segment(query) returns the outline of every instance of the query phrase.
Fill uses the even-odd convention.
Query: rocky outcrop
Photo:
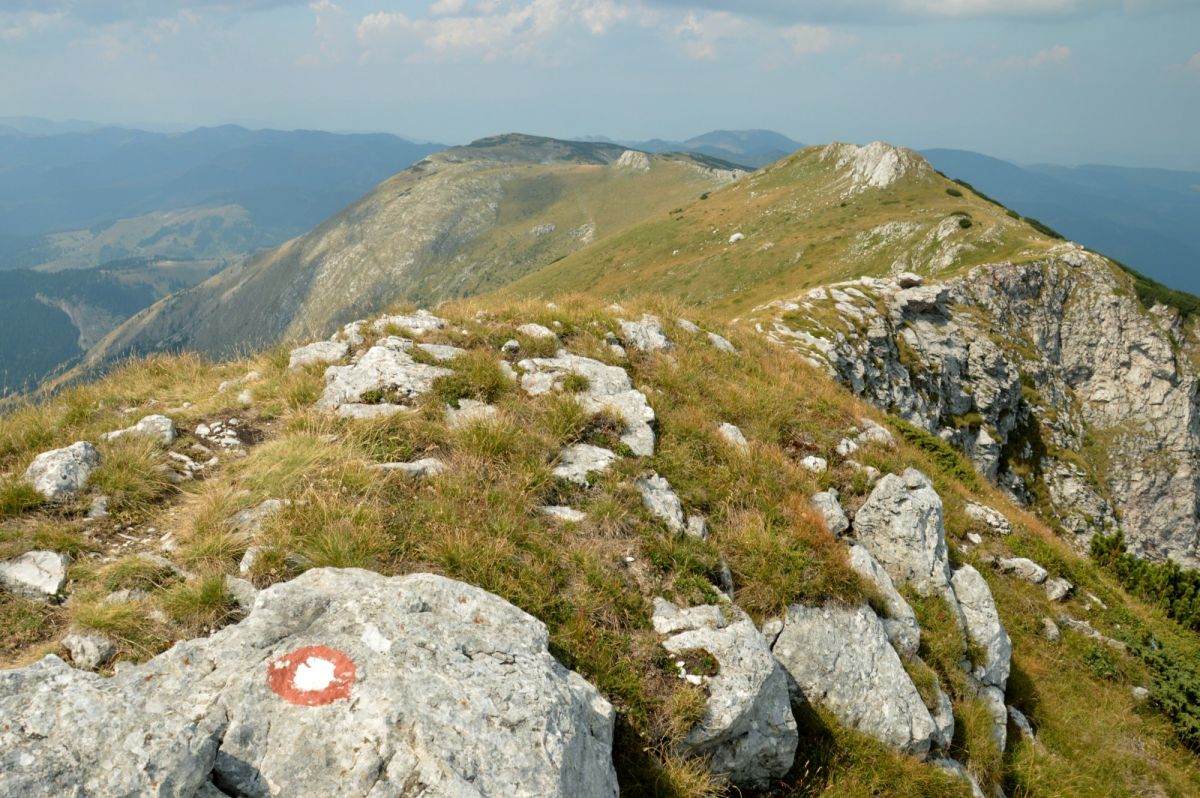
[[[350,343],[342,341],[318,341],[292,350],[289,357],[288,369],[292,370],[306,367],[312,365],[336,363],[349,355],[350,349]]]
[[[970,565],[964,565],[953,573],[954,593],[965,621],[965,630],[970,641],[980,650],[983,659],[973,667],[973,676],[983,684],[1004,689],[1009,675],[1012,647],[1011,642],[999,617],[990,589],[981,574]]]
[[[800,352],[873,403],[958,446],[978,468],[1020,500],[1030,502],[1036,491],[1050,499],[1042,510],[1084,549],[1093,534],[1121,529],[1134,553],[1200,567],[1200,397],[1192,355],[1197,345],[1173,311],[1160,307],[1147,311],[1128,287],[1127,277],[1106,260],[1065,243],[1040,262],[986,265],[944,283],[903,287],[899,281],[870,278],[811,291],[801,297],[759,309],[770,318],[763,328],[771,338]]]
[[[785,675],[763,637],[746,614],[734,606],[681,609],[662,599],[656,599],[654,625],[670,630],[671,636],[662,642],[665,649],[676,656],[699,650],[713,656],[719,665],[717,673],[703,678],[709,695],[703,720],[689,732],[683,746],[690,755],[710,756],[710,769],[740,788],[762,789],[791,770],[798,741],[797,725],[792,713]]]
[[[170,446],[177,439],[177,430],[174,421],[168,417],[161,415],[151,415],[143,418],[136,424],[131,427],[107,433],[102,437],[106,440],[115,440],[125,436],[143,436],[156,439],[164,446]]]
[[[895,582],[910,585],[922,595],[952,596],[949,557],[944,538],[942,501],[926,476],[911,467],[900,476],[889,474],[880,479],[865,502],[854,516],[854,531],[858,538]]]
[[[55,656],[0,676],[0,795],[32,798],[67,795],[335,795],[344,796],[391,795],[615,798],[618,791],[611,755],[614,714],[611,706],[584,679],[560,666],[547,651],[548,634],[542,623],[497,597],[465,584],[426,574],[389,578],[364,571],[319,569],[261,592],[248,619],[204,639],[184,642],[143,665],[120,668],[111,679],[70,668]]]
[[[53,598],[59,594],[66,582],[69,559],[65,554],[49,551],[30,551],[13,559],[0,562],[0,587],[18,595],[37,600],[44,600]]]
[[[411,342],[398,338],[387,338],[369,349],[354,363],[344,366],[331,366],[325,373],[326,385],[317,407],[334,410],[342,406],[360,404],[406,404],[430,390],[435,379],[452,373],[447,369],[416,362],[406,350],[411,349]]]
[[[560,351],[554,358],[537,358],[521,360],[517,366],[526,373],[521,376],[521,386],[532,396],[563,390],[568,377],[574,375],[586,383],[574,394],[582,407],[590,413],[610,412],[622,419],[626,426],[619,438],[637,456],[653,455],[655,444],[654,422],[655,415],[644,394],[634,389],[627,372],[619,366],[610,366],[597,360]]]
[[[773,647],[775,657],[792,678],[805,698],[828,709],[843,723],[903,752],[919,755],[927,754],[938,732],[938,728],[908,675],[881,622],[867,605],[854,608],[831,606],[816,608],[794,605],[788,610],[783,629]]]
[[[618,459],[618,455],[610,450],[588,444],[574,444],[563,449],[552,472],[554,476],[587,487],[590,483],[590,474],[605,472],[614,461]]]
[[[811,497],[810,501],[813,506],[823,518],[830,532],[837,536],[846,532],[850,527],[850,522],[839,500],[839,495],[836,489],[831,488],[825,491],[819,492]]]
[[[24,473],[24,480],[30,484],[45,498],[51,500],[61,500],[69,498],[84,490],[92,473],[100,466],[100,454],[93,445],[85,441],[81,441],[64,448],[41,453],[35,458]]]
[[[852,543],[850,547],[848,562],[852,569],[872,587],[884,602],[886,614],[881,621],[890,641],[902,656],[911,657],[917,655],[920,639],[920,628],[914,612],[906,600],[902,597],[887,573],[864,546]]]
[[[655,472],[636,480],[636,487],[642,499],[643,506],[654,516],[662,520],[669,530],[677,534],[683,534],[687,527],[682,503],[667,480]]]

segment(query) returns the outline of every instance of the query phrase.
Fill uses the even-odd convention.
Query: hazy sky
[[[454,144],[496,132],[519,131],[561,136],[603,134],[618,138],[683,138],[714,128],[772,128],[805,142],[887,140],[915,147],[962,147],[1023,161],[1098,162],[1200,169],[1200,0],[597,0],[0,0],[0,116],[29,115],[129,124],[194,125],[234,122],[255,126],[384,131]]]

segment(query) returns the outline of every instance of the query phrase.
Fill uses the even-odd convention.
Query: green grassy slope
[[[937,174],[913,153],[898,151],[903,173],[889,185],[856,190],[849,166],[838,167],[837,153],[824,147],[810,147],[734,183],[671,210],[523,278],[505,290],[515,296],[547,296],[566,291],[582,291],[612,299],[653,293],[708,307],[726,317],[736,316],[763,302],[830,282],[906,269],[942,278],[987,261],[1035,259],[1056,242],[995,204]],[[736,232],[745,235],[744,241],[729,242]]]
[[[658,412],[659,449],[650,458],[626,458],[588,490],[555,481],[549,472],[564,442],[612,444],[612,426],[560,394],[531,398],[503,377],[496,364],[499,343],[517,336],[531,355],[555,349],[514,332],[525,321],[559,327],[563,347],[615,363],[603,336],[618,329],[612,313],[569,297],[545,304],[457,303],[440,311],[452,324],[436,339],[471,349],[414,414],[371,422],[336,421],[316,411],[323,367],[289,373],[285,348],[216,366],[192,357],[158,357],[0,417],[0,504],[0,558],[44,547],[73,553],[69,604],[38,605],[0,593],[0,665],[23,664],[51,650],[69,625],[100,631],[118,640],[122,658],[138,660],[238,617],[223,585],[252,541],[227,522],[231,514],[271,497],[304,501],[267,522],[251,577],[260,587],[319,566],[360,566],[391,574],[433,570],[492,590],[547,622],[555,656],[597,685],[621,713],[615,755],[624,795],[699,798],[731,794],[696,762],[675,755],[673,745],[694,721],[698,696],[674,675],[649,624],[650,602],[657,594],[690,604],[715,600],[709,584],[722,557],[732,566],[739,604],[759,622],[793,602],[855,601],[864,590],[846,564],[844,550],[806,500],[815,492],[834,486],[851,508],[870,490],[861,472],[835,454],[835,445],[862,416],[888,421],[824,375],[748,331],[726,330],[712,316],[673,306],[649,307],[668,321],[685,315],[729,336],[742,355],[728,355],[668,324],[676,349],[622,361]],[[930,474],[946,506],[947,537],[954,561],[974,564],[987,578],[1015,647],[1009,701],[1030,716],[1039,742],[1014,741],[1006,755],[997,755],[978,704],[964,689],[958,663],[959,633],[934,603],[915,602],[923,624],[923,656],[953,695],[959,728],[953,750],[983,781],[1003,785],[1011,797],[1186,796],[1200,793],[1200,767],[1171,724],[1169,674],[1143,653],[1151,640],[1176,662],[1200,659],[1200,643],[1156,610],[1128,596],[1102,569],[1070,552],[1044,525],[980,481],[955,451],[919,435],[892,448],[867,444],[853,456],[887,473],[914,466]],[[140,414],[167,410],[185,432],[176,448],[188,451],[196,424],[237,415],[256,440],[245,457],[227,456],[200,481],[177,488],[160,477],[164,452],[131,440],[104,445],[106,461],[91,490],[114,496],[111,519],[84,524],[87,501],[42,507],[14,477],[37,452],[122,426]],[[965,788],[935,769],[839,727],[830,716],[806,710],[795,771],[773,791],[777,796],[966,796]],[[642,506],[632,480],[651,468],[669,479],[688,509],[706,514],[713,534],[706,542],[670,535]],[[1030,555],[1080,588],[1066,605],[1052,605],[1040,589],[999,573],[987,564],[992,554]],[[1120,652],[1067,629],[1057,644],[1041,637],[1041,619],[1064,611],[1131,646]],[[497,423],[448,428],[444,401],[462,395],[490,399],[499,409]],[[448,470],[428,482],[379,475],[372,463],[440,457]],[[1009,537],[992,537],[963,511],[967,498],[1000,508],[1015,526]],[[216,387],[251,370],[261,373],[248,406]],[[590,513],[582,524],[560,525],[536,510],[551,503],[571,504]],[[725,420],[739,425],[752,443],[745,454],[723,443],[716,429]],[[163,529],[178,545],[169,555],[188,575],[175,574],[143,556],[159,553]],[[808,453],[827,457],[834,467],[818,476],[798,465]],[[146,591],[131,604],[104,603],[109,593],[127,587]],[[1135,684],[1151,687],[1155,700],[1139,705],[1129,691]],[[983,533],[984,544],[971,546],[969,533]]]
[[[488,139],[440,153],[395,176],[310,233],[152,307],[122,327],[89,354],[84,368],[94,368],[126,354],[185,349],[220,355],[253,350],[278,341],[327,336],[338,325],[401,301],[428,303],[493,289],[650,216],[655,216],[727,180],[727,166],[702,156],[652,156],[645,170],[618,164],[623,148],[514,135]]]

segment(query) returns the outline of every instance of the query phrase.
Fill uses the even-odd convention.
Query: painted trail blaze
[[[288,702],[300,706],[322,706],[349,697],[356,678],[356,667],[353,661],[343,652],[324,646],[306,646],[283,655],[269,662],[267,666],[267,682],[272,691]]]

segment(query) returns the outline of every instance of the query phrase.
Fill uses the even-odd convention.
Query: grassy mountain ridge
[[[937,174],[915,153],[879,145],[874,152],[851,145],[813,146],[676,210],[646,222],[525,277],[506,289],[514,295],[547,296],[576,289],[613,299],[656,293],[691,304],[710,307],[728,318],[746,312],[758,304],[825,283],[910,270],[941,279],[989,260],[1037,258],[1054,242],[1005,210]],[[869,179],[855,170],[883,168],[886,185],[869,187]]]
[[[353,205],[304,236],[217,275],[209,281],[162,302],[131,320],[88,355],[90,368],[127,354],[187,348],[210,354],[226,354],[284,340],[328,335],[339,325],[399,301],[430,302],[477,293],[506,284],[518,276],[723,184],[735,174],[735,167],[708,158],[685,155],[640,156],[623,163],[624,148],[615,145],[559,141],[528,136],[495,137],[433,155],[385,182]]]

